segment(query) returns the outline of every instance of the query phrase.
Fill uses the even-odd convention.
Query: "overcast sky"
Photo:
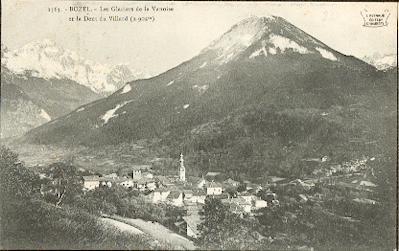
[[[54,40],[61,46],[77,52],[82,56],[95,61],[112,64],[123,63],[129,63],[130,67],[152,73],[158,73],[168,69],[194,56],[212,41],[225,32],[233,25],[243,19],[252,15],[261,16],[269,14],[280,16],[333,48],[345,54],[360,57],[373,54],[377,52],[381,54],[396,53],[396,35],[397,3],[299,3],[269,2],[231,2],[227,3],[217,2],[164,2],[160,3],[148,2],[108,1],[82,2],[82,5],[110,7],[115,6],[125,7],[148,6],[173,6],[174,12],[158,13],[149,12],[149,16],[155,15],[156,21],[152,23],[85,23],[67,22],[68,16],[75,16],[69,13],[52,14],[48,12],[48,7],[56,6],[64,9],[76,3],[76,1],[54,1],[32,0],[28,1],[14,0],[2,0],[2,42],[11,50],[16,49],[32,41],[48,38]],[[387,10],[391,13],[386,27],[374,28],[362,27],[363,21],[360,12],[365,9],[370,12]]]

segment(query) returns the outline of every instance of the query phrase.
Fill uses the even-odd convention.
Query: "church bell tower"
[[[182,152],[180,155],[180,161],[179,159],[180,164],[179,171],[179,180],[182,181],[186,181],[185,173],[184,160]]]

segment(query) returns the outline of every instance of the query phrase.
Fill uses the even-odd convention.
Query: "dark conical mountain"
[[[29,132],[24,138],[26,142],[47,144],[92,145],[116,144],[144,138],[159,138],[169,145],[176,145],[197,151],[211,151],[215,149],[228,149],[241,155],[243,151],[234,148],[239,145],[251,146],[250,154],[266,154],[271,162],[273,158],[270,149],[287,149],[286,156],[291,152],[298,155],[321,154],[330,154],[334,147],[348,142],[349,137],[367,141],[376,135],[366,133],[379,126],[395,105],[389,95],[394,95],[393,77],[385,75],[363,61],[337,52],[280,17],[271,16],[262,18],[252,17],[241,21],[190,60],[168,71],[153,78],[131,82],[110,96],[81,107],[73,112]]]

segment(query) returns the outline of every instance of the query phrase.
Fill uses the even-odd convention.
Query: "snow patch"
[[[268,49],[270,54],[275,55],[277,53],[275,48],[271,47],[269,48]]]
[[[203,51],[201,53],[212,50],[217,52],[218,56],[216,59],[220,65],[229,62],[235,58],[256,41],[260,39],[261,37],[268,29],[267,25],[265,25],[266,20],[271,20],[275,18],[271,16],[266,18],[251,17],[242,21],[236,25],[228,32],[223,35],[220,39],[216,40],[208,47]]]
[[[186,104],[182,107],[185,109],[186,109],[191,105],[187,104]]]
[[[75,112],[80,112],[86,109],[83,107],[81,108],[80,108]]]
[[[396,67],[397,65],[397,55],[395,54],[389,54],[381,55],[378,53],[374,53],[373,55],[369,56],[364,56],[362,60],[374,66],[379,70],[386,70],[392,67]]]
[[[298,53],[305,54],[309,53],[309,52],[305,47],[301,46],[294,41],[291,40],[285,37],[278,35],[272,34],[269,39],[269,41],[273,44],[275,48],[279,48],[281,52],[285,52],[287,49],[291,49]]]
[[[371,199],[363,198],[356,198],[352,200],[359,203],[370,204],[374,205],[377,204],[377,201]]]
[[[377,185],[369,181],[361,181],[360,184],[360,186],[377,187]]]
[[[261,47],[263,48],[257,50],[252,53],[249,57],[251,59],[255,57],[260,56],[262,53],[265,56],[267,56],[267,51],[265,47]]]
[[[118,116],[118,114],[115,114],[117,110],[121,108],[127,104],[133,101],[134,100],[129,100],[131,101],[126,101],[122,103],[117,105],[112,109],[107,111],[101,118],[104,122],[103,125],[107,124],[110,119]]]
[[[198,68],[204,68],[207,64],[207,62],[205,62]]]
[[[170,81],[166,86],[169,86],[173,84],[174,82],[174,80]]]
[[[40,116],[48,121],[52,120],[51,119],[51,118],[47,112],[45,110],[41,109],[40,114]]]
[[[315,49],[320,53],[322,57],[328,59],[332,61],[337,61],[337,59],[334,55],[334,54],[322,48],[318,47]]]
[[[255,50],[249,57],[249,59],[251,59],[258,56],[262,53],[262,49],[258,49],[260,50]]]
[[[122,90],[121,94],[124,94],[131,91],[132,89],[130,85],[131,84],[127,84],[127,86],[126,84]]]

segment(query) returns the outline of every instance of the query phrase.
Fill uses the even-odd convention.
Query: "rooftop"
[[[171,191],[167,198],[170,199],[175,199],[179,198],[179,197],[181,193],[180,191]]]
[[[211,182],[205,185],[210,188],[222,187],[222,184],[217,182]]]
[[[100,176],[90,175],[92,176],[82,176],[82,179],[85,181],[98,181],[100,180]]]

